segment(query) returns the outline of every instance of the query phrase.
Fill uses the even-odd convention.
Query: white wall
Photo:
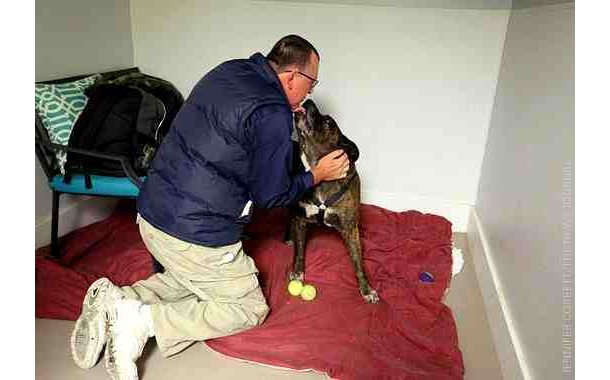
[[[343,131],[359,145],[361,156],[358,166],[363,186],[363,201],[396,210],[415,209],[433,212],[448,217],[458,230],[465,231],[469,209],[474,203],[506,28],[510,10],[433,9],[283,2],[195,0],[182,1],[179,6],[169,7],[163,0],[131,0],[131,10],[135,63],[145,71],[172,81],[186,96],[202,75],[224,60],[248,56],[257,50],[266,54],[277,39],[293,32],[308,38],[321,53],[320,83],[313,96],[323,111],[335,117]]]
[[[129,7],[129,1],[121,0],[96,1],[92,0],[54,0],[52,1],[37,1],[35,9],[35,50],[35,80],[41,81],[76,75],[123,68],[133,66],[133,48]],[[83,197],[70,197],[65,195],[61,197],[59,231],[61,235],[81,226],[89,224],[106,216],[111,209],[114,201],[97,199],[85,202]],[[35,169],[35,243],[37,247],[50,243],[50,233],[51,193],[48,188],[47,179],[37,159]]]
[[[468,233],[470,242],[484,239],[489,263],[495,276],[495,292],[482,280],[482,291],[491,316],[501,306],[517,352],[523,360],[526,379],[562,379],[562,366],[563,332],[573,333],[573,297],[570,289],[564,290],[564,279],[573,290],[574,230],[573,196],[574,192],[574,3],[514,10],[510,18],[502,63],[475,209],[479,230],[475,223]],[[511,342],[503,341],[501,334],[496,334],[498,347],[508,347]],[[512,371],[510,360],[500,358],[505,370]],[[491,324],[501,329],[501,320]],[[565,331],[563,318],[568,319]]]

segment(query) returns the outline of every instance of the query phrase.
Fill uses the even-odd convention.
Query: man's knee
[[[270,310],[270,309],[266,303],[267,302],[263,302],[263,303],[258,304],[256,308],[253,310],[253,314],[256,315],[256,321],[252,327],[262,324],[266,318]]]
[[[242,305],[242,310],[246,317],[243,324],[243,328],[247,329],[255,327],[263,323],[265,320],[270,310],[270,309],[264,300],[262,302],[258,302],[254,304]]]
[[[260,287],[258,287],[254,292],[250,294],[249,302],[248,302],[243,305],[244,309],[249,309],[252,314],[256,316],[256,323],[252,327],[259,325],[265,320],[270,310],[265,298]]]
[[[269,312],[269,308],[265,302],[251,302],[240,304],[235,303],[231,304],[227,304],[211,302],[206,309],[204,318],[217,330],[226,332],[228,334],[243,331],[259,325],[264,321]]]
[[[244,319],[243,324],[244,329],[247,329],[255,327],[263,323],[265,320],[270,310],[268,306],[264,300],[261,302],[251,302],[241,305],[240,313]]]

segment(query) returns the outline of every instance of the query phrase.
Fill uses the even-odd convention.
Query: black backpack
[[[171,125],[173,117],[182,103],[171,104],[171,115],[164,103],[154,95],[137,86],[101,82],[86,89],[85,93],[88,98],[87,104],[73,127],[68,143],[69,147],[111,155],[119,155],[126,158],[138,176],[144,176],[164,135],[162,127]],[[68,151],[65,169],[68,176],[75,173],[94,174],[112,176],[125,176],[125,172],[119,162],[84,156]]]
[[[157,131],[159,141],[165,136],[174,118],[181,107],[184,101],[182,94],[178,91],[172,83],[163,79],[137,71],[133,71],[117,75],[107,75],[96,83],[101,84],[117,84],[126,86],[137,87],[155,96],[164,104],[166,112],[166,116],[161,125],[161,128]]]

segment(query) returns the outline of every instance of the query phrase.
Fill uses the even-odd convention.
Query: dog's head
[[[359,156],[359,151],[355,143],[343,135],[334,119],[328,115],[322,115],[313,101],[309,99],[303,103],[304,113],[296,112],[295,121],[299,137],[299,144],[302,151],[306,155],[310,165],[314,165],[325,155],[337,149],[343,149],[349,157],[350,163],[355,163]]]

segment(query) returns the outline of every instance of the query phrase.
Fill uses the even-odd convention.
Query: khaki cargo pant
[[[141,235],[149,251],[165,268],[165,272],[155,274],[147,279],[121,288],[127,297],[137,299],[146,304],[150,304],[156,339],[161,352],[166,357],[179,352],[195,342],[233,334],[258,325],[265,319],[269,310],[256,277],[258,271],[252,259],[244,253],[241,242],[227,246],[212,248],[189,243],[173,237],[159,230],[138,216],[138,222]]]

